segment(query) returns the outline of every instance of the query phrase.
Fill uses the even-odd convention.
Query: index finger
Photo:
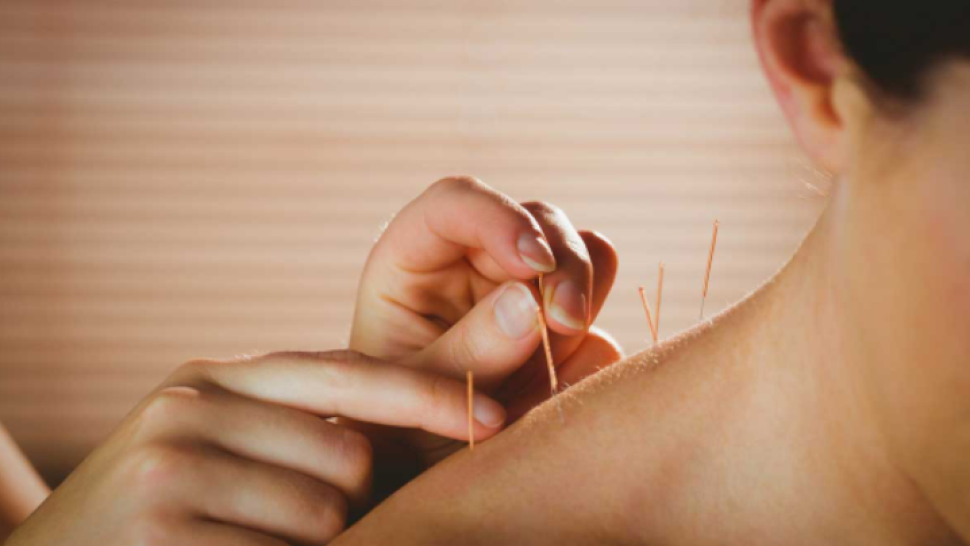
[[[470,249],[483,249],[510,277],[522,280],[534,278],[540,273],[549,273],[556,269],[555,259],[541,228],[525,208],[501,193],[472,177],[454,177],[444,179],[434,184],[400,213],[391,223],[378,243],[374,253],[389,253],[393,264],[406,271],[419,272],[435,271],[465,257]],[[501,282],[508,279],[492,279]]]
[[[325,417],[339,416],[381,425],[422,429],[428,432],[458,440],[469,440],[467,392],[463,383],[442,376],[391,364],[348,351],[336,351],[328,353],[285,352],[231,361],[198,361],[175,373],[168,383],[200,387],[210,384],[241,396],[297,409]],[[484,440],[499,431],[506,418],[505,410],[499,403],[480,393],[473,396],[474,434],[476,440]]]

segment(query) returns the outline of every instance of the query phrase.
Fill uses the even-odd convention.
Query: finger
[[[551,330],[560,334],[573,336],[585,332],[590,322],[590,307],[593,273],[590,257],[583,240],[561,209],[547,203],[527,203],[523,205],[536,219],[541,226],[556,258],[557,269],[543,278],[543,303],[548,324]]]
[[[416,428],[457,440],[468,440],[467,395],[464,383],[438,375],[391,364],[348,351],[336,351],[328,353],[274,353],[258,357],[224,362],[200,360],[190,363],[171,376],[166,385],[206,386],[210,384],[240,395],[313,413],[322,416],[340,416],[371,423],[397,427]],[[499,403],[480,393],[474,393],[475,440],[483,440],[495,434],[504,422],[504,409]]]
[[[392,263],[405,270],[425,272],[439,269],[465,257],[469,249],[483,249],[503,268],[505,275],[524,280],[534,278],[539,274],[553,271],[556,267],[555,260],[541,230],[532,217],[524,208],[499,192],[471,177],[446,178],[433,185],[400,213],[390,225],[375,248],[375,254],[389,255]],[[495,282],[502,282],[508,278],[504,276]]]
[[[373,455],[369,440],[360,432],[334,424],[312,414],[286,407],[239,396],[217,389],[201,391],[187,387],[171,387],[158,392],[144,411],[158,419],[162,428],[158,435],[172,440],[189,438],[213,444],[223,450],[244,458],[297,471],[335,487],[348,498],[354,507],[361,507],[366,501],[370,490]]]
[[[568,388],[614,364],[622,360],[624,356],[622,349],[616,340],[601,328],[593,327],[584,339],[578,350],[565,362],[558,369],[561,382]]]
[[[595,232],[583,231],[578,233],[586,246],[593,268],[593,281],[590,314],[591,323],[598,316],[614,284],[618,267],[617,253],[611,242],[604,236]],[[538,380],[548,381],[547,363],[543,352],[539,351],[509,378],[509,383],[497,397],[501,400],[515,398],[515,394],[529,389]],[[585,337],[581,335],[561,335],[551,331],[550,339],[552,356],[556,364],[568,359],[579,348]]]
[[[566,390],[584,379],[623,359],[622,349],[614,339],[599,328],[593,327],[586,335],[576,351],[557,370],[560,383]],[[550,393],[542,375],[537,375],[528,389],[516,396],[507,409],[510,423],[514,422],[531,410],[549,399]]]
[[[531,357],[541,341],[538,317],[539,307],[534,289],[521,282],[513,281],[501,286],[480,302],[456,324],[426,348],[402,361],[402,365],[456,378],[463,378],[466,370],[474,371],[476,384],[486,391],[506,378]]]
[[[598,316],[614,284],[618,267],[618,257],[615,249],[610,241],[604,236],[598,233],[590,231],[582,231],[578,233],[586,246],[593,272],[592,277],[592,291],[590,300],[589,321],[592,324]],[[581,335],[562,335],[553,331],[550,334],[551,352],[556,363],[566,360],[578,349],[585,336]],[[546,368],[545,354],[538,354],[534,356],[535,362],[533,368],[537,370]],[[523,374],[528,377],[534,376],[527,371]]]
[[[169,544],[177,544],[181,546],[288,546],[287,542],[269,535],[252,530],[215,521],[193,518],[188,522],[177,525],[173,525],[160,531],[164,538],[158,543]]]
[[[183,478],[182,483],[192,484],[192,488],[171,489],[163,492],[168,499],[187,509],[194,516],[250,529],[292,542],[311,544],[327,543],[335,538],[346,526],[348,510],[346,501],[339,491],[329,485],[294,471],[245,459],[217,450],[202,450],[196,447],[190,454],[168,447],[167,464],[178,467],[157,469],[159,473],[178,472]]]
[[[589,254],[593,269],[593,283],[590,315],[592,323],[597,318],[614,285],[618,269],[618,255],[612,243],[603,235],[597,232],[589,231],[581,231],[580,233]]]

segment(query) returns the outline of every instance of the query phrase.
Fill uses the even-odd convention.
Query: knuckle
[[[345,528],[348,516],[348,502],[336,489],[323,484],[319,484],[309,492],[304,502],[304,508],[307,514],[305,520],[311,525],[306,531],[313,542],[328,543],[338,536]]]
[[[143,407],[139,415],[139,420],[146,425],[168,423],[181,418],[186,414],[194,410],[199,404],[202,393],[196,388],[184,386],[174,386],[163,388],[150,397]]]
[[[197,372],[203,370],[207,367],[215,363],[215,361],[210,359],[192,359],[182,364],[179,368],[180,371],[193,372]]]
[[[361,484],[369,482],[373,466],[374,454],[373,447],[367,436],[360,432],[346,427],[340,427],[342,436],[339,442],[341,456],[347,465],[346,474],[353,484]]]
[[[486,187],[484,183],[476,177],[465,175],[459,175],[457,176],[450,176],[439,180],[432,185],[431,190],[437,192],[458,192],[472,190],[479,190]]]
[[[461,328],[455,330],[453,342],[449,346],[449,352],[448,356],[452,362],[461,363],[469,363],[480,362],[485,355],[485,349],[476,333],[467,328]]]
[[[429,377],[427,381],[424,382],[425,386],[425,391],[422,402],[422,410],[420,414],[422,426],[427,420],[428,416],[432,415],[436,412],[437,408],[441,407],[447,396],[447,380],[444,376],[434,375]]]
[[[179,366],[171,376],[172,379],[176,381],[187,382],[201,378],[207,378],[209,374],[208,369],[218,362],[211,359],[192,359]]]
[[[323,512],[319,517],[321,537],[324,542],[329,542],[338,536],[344,529],[346,525],[348,514],[348,505],[346,499],[342,496],[331,490],[330,501],[324,504]]]
[[[533,214],[540,214],[545,216],[556,217],[556,216],[565,215],[560,207],[547,201],[533,201],[522,204],[523,206]]]
[[[130,460],[128,466],[135,490],[149,500],[156,497],[155,493],[162,488],[165,484],[172,483],[175,477],[187,468],[191,468],[192,456],[187,450],[168,445],[149,445],[135,451]]]

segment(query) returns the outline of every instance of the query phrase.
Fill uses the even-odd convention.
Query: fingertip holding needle
[[[719,220],[715,220],[714,223],[712,239],[709,254],[704,281],[700,314],[700,320],[704,321],[704,309],[709,288],[710,278],[717,240],[719,228]]]

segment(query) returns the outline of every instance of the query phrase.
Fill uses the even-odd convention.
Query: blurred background
[[[520,200],[543,199],[559,204],[579,227],[602,230],[620,249],[621,267],[616,288],[599,321],[632,353],[647,346],[648,331],[636,288],[655,285],[659,260],[668,264],[661,333],[669,336],[697,319],[712,222],[722,223],[707,310],[715,313],[752,290],[783,264],[824,204],[812,185],[819,181],[796,150],[759,71],[747,25],[747,0],[489,0],[249,0],[59,1],[9,0],[0,3],[0,418],[49,480],[56,483],[171,369],[189,358],[288,348],[331,349],[346,344],[358,274],[382,223],[429,184],[448,174],[473,174]]]

